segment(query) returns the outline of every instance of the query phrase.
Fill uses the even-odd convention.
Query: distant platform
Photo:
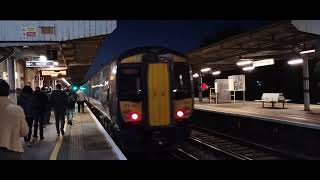
[[[118,148],[110,137],[97,120],[93,115],[87,106],[85,109],[85,113],[81,113],[75,112],[74,122],[72,126],[68,125],[65,126],[65,136],[57,136],[54,117],[53,112],[51,118],[51,124],[47,126],[44,130],[44,135],[45,139],[42,141],[34,139],[33,138],[31,147],[27,147],[25,143],[24,146],[25,152],[23,155],[23,160],[126,160],[126,158]]]
[[[309,112],[303,111],[305,105],[301,104],[288,103],[285,105],[285,109],[281,109],[283,104],[276,104],[275,106],[280,108],[273,109],[268,107],[272,105],[267,103],[265,105],[266,108],[262,108],[262,103],[258,102],[249,101],[243,102],[245,101],[239,101],[228,103],[219,104],[209,103],[208,98],[204,98],[202,103],[200,103],[198,98],[195,98],[195,109],[205,111],[237,116],[246,117],[273,122],[286,124],[303,127],[315,129],[320,129],[320,105],[311,105],[311,111]]]

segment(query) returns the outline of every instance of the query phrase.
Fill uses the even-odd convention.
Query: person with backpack
[[[74,116],[75,105],[77,100],[77,98],[76,94],[71,92],[69,87],[66,91],[67,97],[67,107],[66,111],[68,124],[71,125],[72,125],[72,121]]]

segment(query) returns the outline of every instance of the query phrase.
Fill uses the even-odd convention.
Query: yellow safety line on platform
[[[57,160],[58,154],[62,145],[63,141],[63,136],[61,136],[57,141],[53,151],[52,152],[50,158],[50,160]],[[65,123],[64,130],[66,132],[67,123]]]

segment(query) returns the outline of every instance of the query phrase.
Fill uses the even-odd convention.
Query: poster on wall
[[[229,84],[229,91],[244,91],[246,90],[245,83],[245,75],[235,75],[231,76],[228,76]]]
[[[37,29],[36,27],[28,26],[22,26],[21,29],[21,34],[23,39],[35,38],[37,33]]]

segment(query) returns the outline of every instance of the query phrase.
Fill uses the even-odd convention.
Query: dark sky
[[[241,20],[233,21],[191,21],[156,20],[147,20],[149,21],[141,20],[123,20],[117,22],[118,24],[116,30],[108,36],[105,41],[98,50],[97,57],[94,61],[89,73],[90,74],[99,70],[100,68],[100,64],[105,64],[105,62],[117,56],[126,50],[141,46],[162,46],[179,51],[183,53],[198,48],[201,42],[205,37],[214,35],[218,31],[229,26],[240,26],[250,30],[269,24],[272,21],[239,21]]]

